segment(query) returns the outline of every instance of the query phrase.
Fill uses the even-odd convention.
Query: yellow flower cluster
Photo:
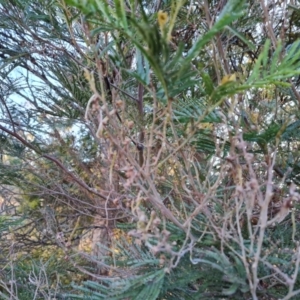
[[[158,23],[161,29],[164,27],[168,20],[168,15],[167,13],[160,10],[158,13],[157,18]]]

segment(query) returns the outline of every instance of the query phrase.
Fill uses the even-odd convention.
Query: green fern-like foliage
[[[232,253],[227,256],[223,255],[215,249],[204,248],[197,253],[193,254],[194,258],[187,254],[181,258],[179,265],[174,269],[170,270],[166,264],[164,255],[158,260],[151,254],[147,248],[129,244],[124,240],[115,250],[116,254],[112,255],[116,265],[111,265],[113,274],[115,269],[118,272],[109,278],[103,278],[100,282],[90,281],[84,282],[82,286],[72,286],[77,290],[76,294],[65,294],[66,299],[139,299],[143,298],[148,300],[161,299],[212,299],[229,296],[234,297],[239,297],[243,295],[247,295],[249,289],[246,280],[245,271],[241,261]],[[112,263],[112,261],[107,260],[106,263]]]

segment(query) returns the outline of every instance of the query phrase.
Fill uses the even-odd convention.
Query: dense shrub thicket
[[[300,256],[299,188],[300,90],[300,12],[298,2],[291,0],[165,1],[121,0],[0,0],[0,70],[1,74],[0,99],[0,184],[1,200],[0,223],[0,299],[298,299],[300,292],[299,270]]]

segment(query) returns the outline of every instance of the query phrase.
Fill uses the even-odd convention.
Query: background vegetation
[[[299,202],[300,76],[300,19],[299,0],[210,1],[76,0],[0,0],[0,70],[1,74],[0,99],[0,181],[1,203],[0,226],[0,299],[278,299],[299,299],[300,287]]]

